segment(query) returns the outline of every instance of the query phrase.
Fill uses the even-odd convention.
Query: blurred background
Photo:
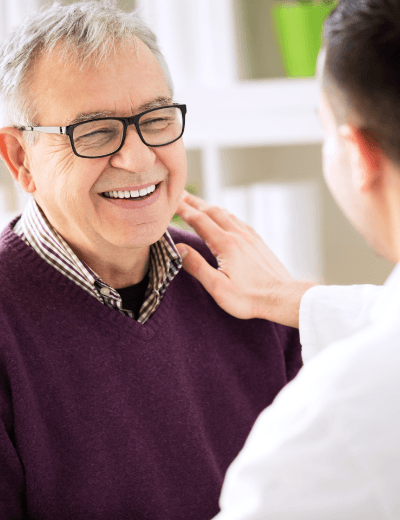
[[[324,133],[315,111],[318,105],[318,87],[313,71],[292,73],[288,68],[287,51],[282,50],[282,40],[295,31],[282,29],[279,35],[272,8],[278,4],[272,0],[119,0],[120,7],[129,11],[136,8],[158,36],[161,48],[169,64],[175,86],[175,101],[188,104],[187,123],[184,138],[188,161],[188,189],[209,201],[225,207],[255,228],[296,278],[309,277],[324,284],[383,283],[392,268],[391,264],[376,256],[346,221],[325,186],[322,175],[321,147]],[[23,210],[26,199],[16,188],[5,166],[0,162],[0,228]],[[0,38],[4,38],[29,12],[48,4],[50,0],[0,0]],[[305,34],[311,33],[310,24],[305,21]]]

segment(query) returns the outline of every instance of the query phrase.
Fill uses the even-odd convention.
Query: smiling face
[[[94,256],[110,258],[147,248],[162,237],[175,211],[186,182],[186,157],[182,139],[166,146],[150,149],[141,140],[132,124],[128,129],[124,145],[120,151],[111,156],[93,159],[81,158],[74,154],[67,136],[41,133],[39,141],[26,149],[25,165],[32,178],[31,191],[52,225],[82,258]],[[36,65],[31,85],[39,107],[38,126],[66,126],[82,114],[90,113],[97,114],[106,112],[117,117],[128,117],[144,111],[154,103],[172,104],[164,75],[155,57],[144,43],[137,39],[137,48],[119,51],[105,65],[80,71],[77,64],[62,65],[55,54],[44,58]],[[123,201],[104,196],[112,192],[141,190],[156,184],[156,190],[146,199],[135,201]]]

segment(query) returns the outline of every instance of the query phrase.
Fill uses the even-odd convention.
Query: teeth
[[[130,191],[114,191],[104,192],[104,195],[109,198],[118,198],[122,199],[127,198],[136,198],[144,196],[155,191],[156,187],[156,185],[152,185],[148,187],[140,190]]]

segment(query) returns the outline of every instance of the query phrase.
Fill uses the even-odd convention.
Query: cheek
[[[325,139],[322,150],[322,159],[323,173],[324,179],[326,183],[331,190],[332,187],[332,182],[334,166],[334,151],[333,144],[331,139]]]
[[[33,173],[38,197],[48,205],[70,206],[76,200],[82,199],[82,197],[87,196],[94,181],[92,178],[94,170],[87,165],[83,164],[81,160],[68,150],[56,151],[46,151],[38,155],[34,165],[34,171]]]
[[[345,184],[348,179],[348,172],[349,172],[346,155],[334,136],[329,136],[324,142],[322,155],[323,169],[323,173],[325,181],[335,198],[344,190],[346,190]]]
[[[178,145],[170,149],[166,149],[164,157],[160,157],[160,159],[168,171],[168,190],[174,192],[169,195],[180,197],[185,186],[187,178],[187,165],[186,154],[182,143],[178,141]]]
[[[357,211],[356,210],[356,198],[351,179],[351,170],[345,147],[340,145],[338,142],[332,139],[324,144],[323,153],[323,163],[324,177],[329,190],[338,206],[347,218],[354,223],[356,222]]]
[[[52,191],[66,180],[68,170],[73,167],[73,158],[70,152],[66,150],[61,151],[53,149],[52,147],[41,147],[36,151],[33,163],[33,176],[36,172],[36,182],[38,189],[47,190]]]

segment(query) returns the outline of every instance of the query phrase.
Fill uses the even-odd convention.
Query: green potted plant
[[[293,77],[315,77],[317,57],[322,43],[322,30],[324,21],[337,4],[334,0],[323,0],[317,3],[312,0],[299,0],[290,2],[281,2],[273,4],[271,14],[284,68],[288,76]]]

